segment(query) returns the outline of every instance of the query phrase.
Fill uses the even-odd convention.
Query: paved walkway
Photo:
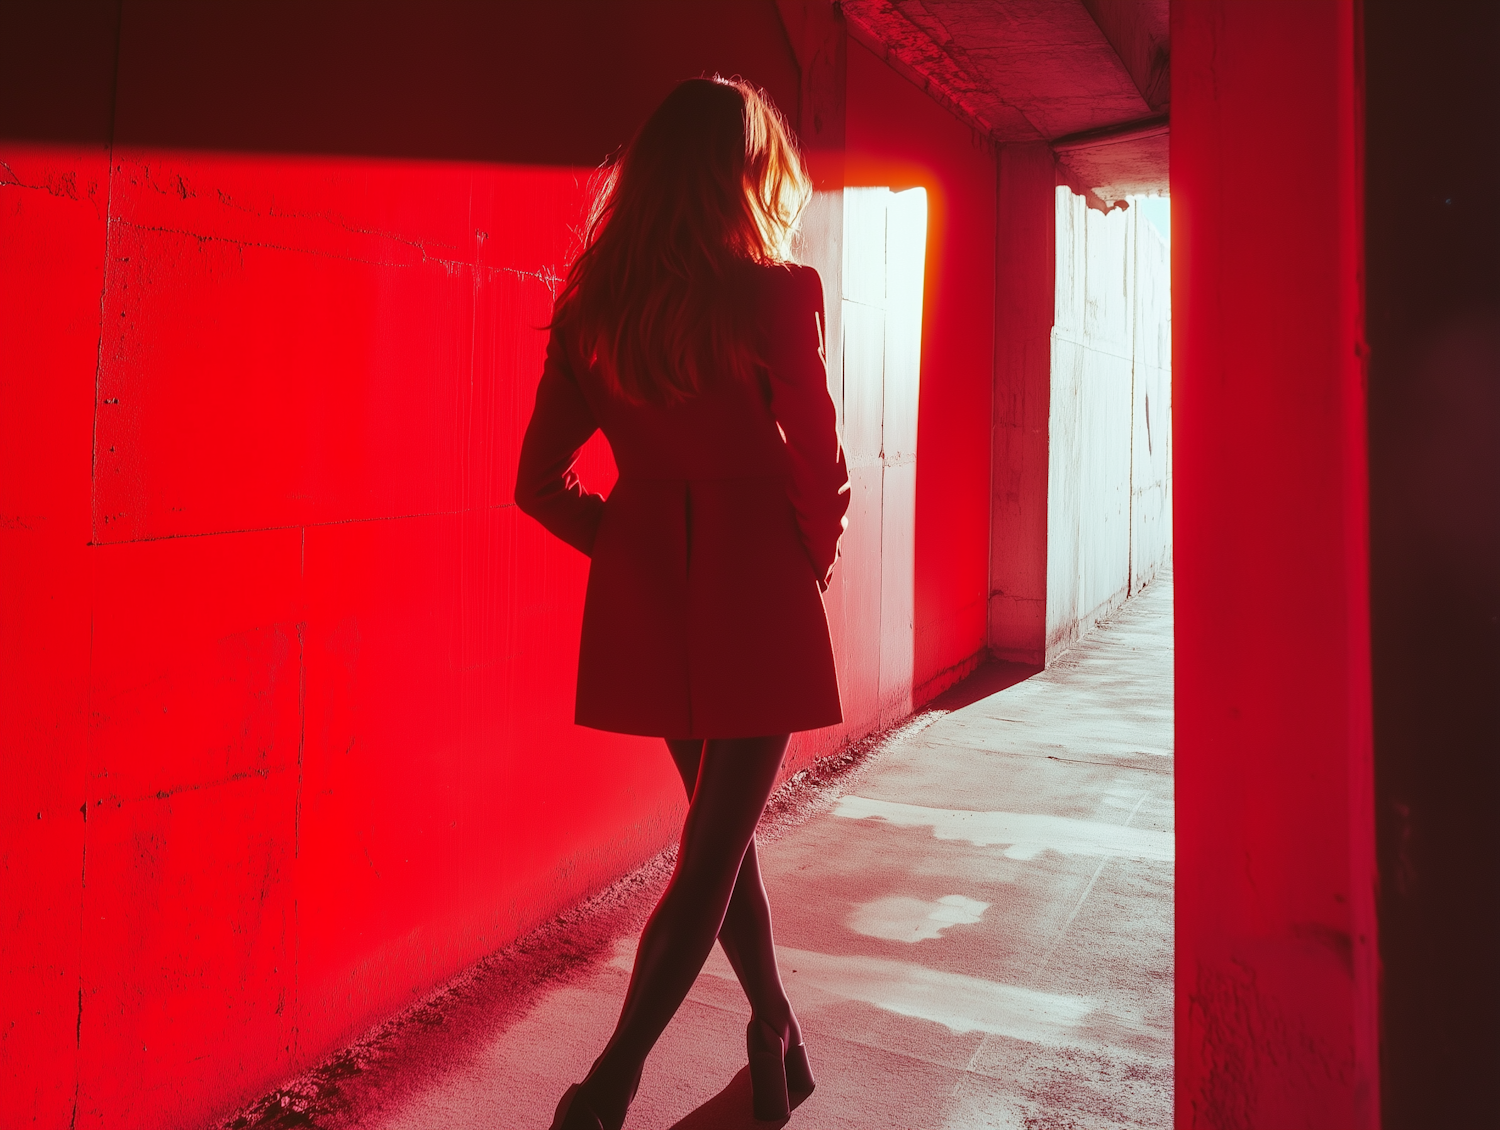
[[[1163,577],[1045,672],[1019,682],[1003,668],[986,668],[921,714],[812,805],[813,815],[772,835],[763,855],[786,978],[820,1083],[790,1122],[808,1128],[1165,1127],[1171,1123],[1173,815],[1171,587]],[[534,940],[430,1007],[431,1018],[386,1032],[307,1089],[317,1107],[296,1124],[398,1130],[547,1127],[557,1096],[584,1073],[612,1024],[625,989],[635,933],[666,875],[662,863],[546,937]],[[627,1128],[766,1126],[752,1121],[742,1036],[749,1009],[718,950],[648,1063]]]

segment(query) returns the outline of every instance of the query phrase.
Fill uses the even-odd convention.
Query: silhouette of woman
[[[842,721],[835,668],[822,601],[845,525],[849,484],[823,365],[823,287],[815,270],[791,263],[790,243],[811,188],[800,157],[769,97],[746,82],[716,78],[684,81],[663,101],[608,172],[554,312],[544,369],[520,455],[517,506],[591,559],[580,647],[575,720],[601,730],[664,737],[690,798],[674,875],[643,931],[618,1025],[584,1081],[563,1095],[553,1126],[565,1130],[619,1128],[636,1091],[645,1058],[686,995],[718,937],[752,1007],[747,1040],[757,1118],[785,1118],[791,1096],[814,1087],[800,1030],[779,974],[753,835],[792,732]],[[607,501],[585,489],[573,470],[581,446],[599,428],[609,441],[621,474]]]

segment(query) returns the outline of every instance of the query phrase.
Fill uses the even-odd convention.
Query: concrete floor
[[[1021,681],[1004,668],[987,668],[945,696],[828,786],[781,803],[763,854],[784,971],[820,1084],[790,1121],[811,1128],[1147,1127],[1171,1123],[1173,826],[1171,587],[1162,577],[1046,671]],[[532,938],[237,1121],[238,1126],[296,1125],[401,1130],[546,1127],[562,1090],[582,1076],[610,1030],[625,988],[636,932],[665,880],[670,860],[661,860],[572,918]],[[742,1036],[749,1008],[718,950],[648,1063],[627,1128],[752,1127]]]

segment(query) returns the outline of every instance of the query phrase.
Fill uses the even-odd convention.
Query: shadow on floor
[[[954,711],[1007,689],[1042,672],[1043,666],[993,660],[982,665],[964,679],[926,704],[926,709]]]
[[[787,1125],[789,1119],[762,1121],[755,1119],[752,1112],[752,1092],[748,1065],[741,1068],[724,1089],[671,1126],[670,1130],[776,1130]],[[806,1097],[793,1095],[791,1108],[795,1110]]]

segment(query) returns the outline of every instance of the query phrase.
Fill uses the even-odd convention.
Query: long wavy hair
[[[770,265],[790,262],[798,219],[812,191],[807,172],[785,122],[766,93],[741,79],[716,77],[683,81],[672,91],[602,175],[584,233],[583,248],[571,266],[554,308],[553,325],[568,334],[611,391],[631,403],[669,405],[689,400],[720,376],[749,377],[757,363],[744,309],[725,295],[731,273],[744,260]]]

